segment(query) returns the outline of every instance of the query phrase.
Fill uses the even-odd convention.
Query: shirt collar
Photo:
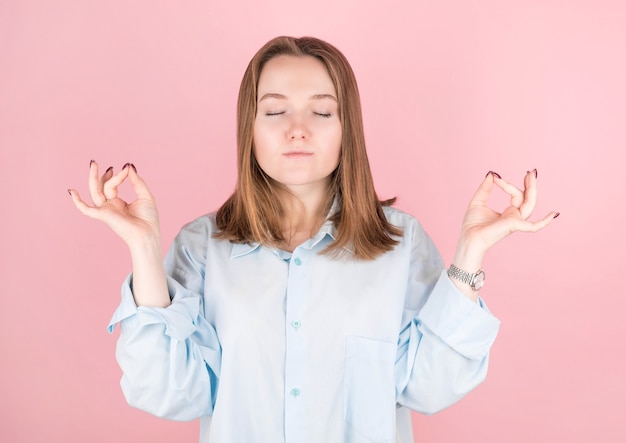
[[[245,255],[257,249],[261,245],[257,242],[252,243],[233,243],[231,254],[230,258],[232,259],[240,257]]]
[[[336,238],[337,231],[335,225],[331,220],[332,214],[333,216],[338,209],[338,199],[335,199],[327,216],[326,220],[319,230],[317,234],[303,244],[302,247],[309,249],[314,247],[328,236],[334,241]],[[248,254],[259,248],[260,244],[257,242],[253,242],[249,243],[233,243],[230,259],[234,259]],[[354,252],[350,249],[346,247],[344,249],[352,254]]]

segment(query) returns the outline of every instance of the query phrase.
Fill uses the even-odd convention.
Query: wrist
[[[485,280],[485,273],[480,269],[473,272],[467,271],[458,267],[453,264],[452,263],[447,271],[448,276],[455,281],[454,283],[458,286],[458,282],[462,283],[464,288],[469,287],[472,291],[476,292],[480,290],[484,284]]]
[[[453,261],[452,262],[455,266],[469,272],[475,272],[481,269],[485,252],[469,244],[460,241],[457,245]]]
[[[133,261],[141,261],[150,258],[157,258],[160,262],[162,259],[162,248],[160,236],[142,236],[133,238],[133,241],[128,243],[129,250]]]

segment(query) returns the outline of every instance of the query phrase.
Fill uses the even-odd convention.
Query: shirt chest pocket
[[[347,437],[346,441],[393,442],[395,429],[395,397],[394,366],[397,349],[396,344],[357,336],[347,336],[344,375],[344,418],[348,426],[347,433],[356,432],[354,438]]]

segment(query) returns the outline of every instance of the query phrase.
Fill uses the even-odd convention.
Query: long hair
[[[397,242],[392,236],[402,236],[402,231],[388,222],[381,206],[394,204],[395,199],[380,201],[376,194],[366,151],[359,92],[354,74],[345,56],[333,46],[321,40],[311,37],[277,37],[268,42],[254,55],[245,72],[239,89],[237,116],[237,146],[238,178],[235,191],[217,212],[216,219],[218,231],[214,236],[237,243],[257,242],[270,246],[279,246],[285,241],[282,231],[283,210],[279,196],[285,190],[263,171],[255,158],[253,132],[257,109],[257,90],[259,78],[264,65],[272,58],[281,55],[300,57],[311,56],[321,61],[325,66],[337,92],[339,118],[342,125],[342,138],[339,164],[331,176],[326,210],[335,202],[335,210],[331,217],[336,229],[336,238],[322,253],[340,255],[345,248],[351,251],[357,259],[374,259],[379,255],[392,249]]]

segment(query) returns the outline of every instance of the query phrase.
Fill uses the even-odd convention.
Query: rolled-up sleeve
[[[473,302],[458,290],[450,280],[440,260],[421,260],[427,257],[440,257],[427,235],[423,233],[413,253],[412,269],[404,315],[404,325],[399,337],[395,370],[397,403],[424,414],[433,414],[455,403],[484,380],[487,372],[489,352],[498,332],[500,323],[489,311],[483,301]]]
[[[121,384],[124,395],[130,405],[158,416],[176,420],[191,420],[212,414],[220,371],[221,349],[215,328],[207,321],[204,314],[203,293],[208,229],[200,220],[184,227],[176,238],[165,260],[168,288],[172,304],[166,308],[136,307],[132,292],[132,273],[122,285],[122,300],[109,324],[110,333],[119,322],[121,332],[118,340],[116,356],[123,373]]]

